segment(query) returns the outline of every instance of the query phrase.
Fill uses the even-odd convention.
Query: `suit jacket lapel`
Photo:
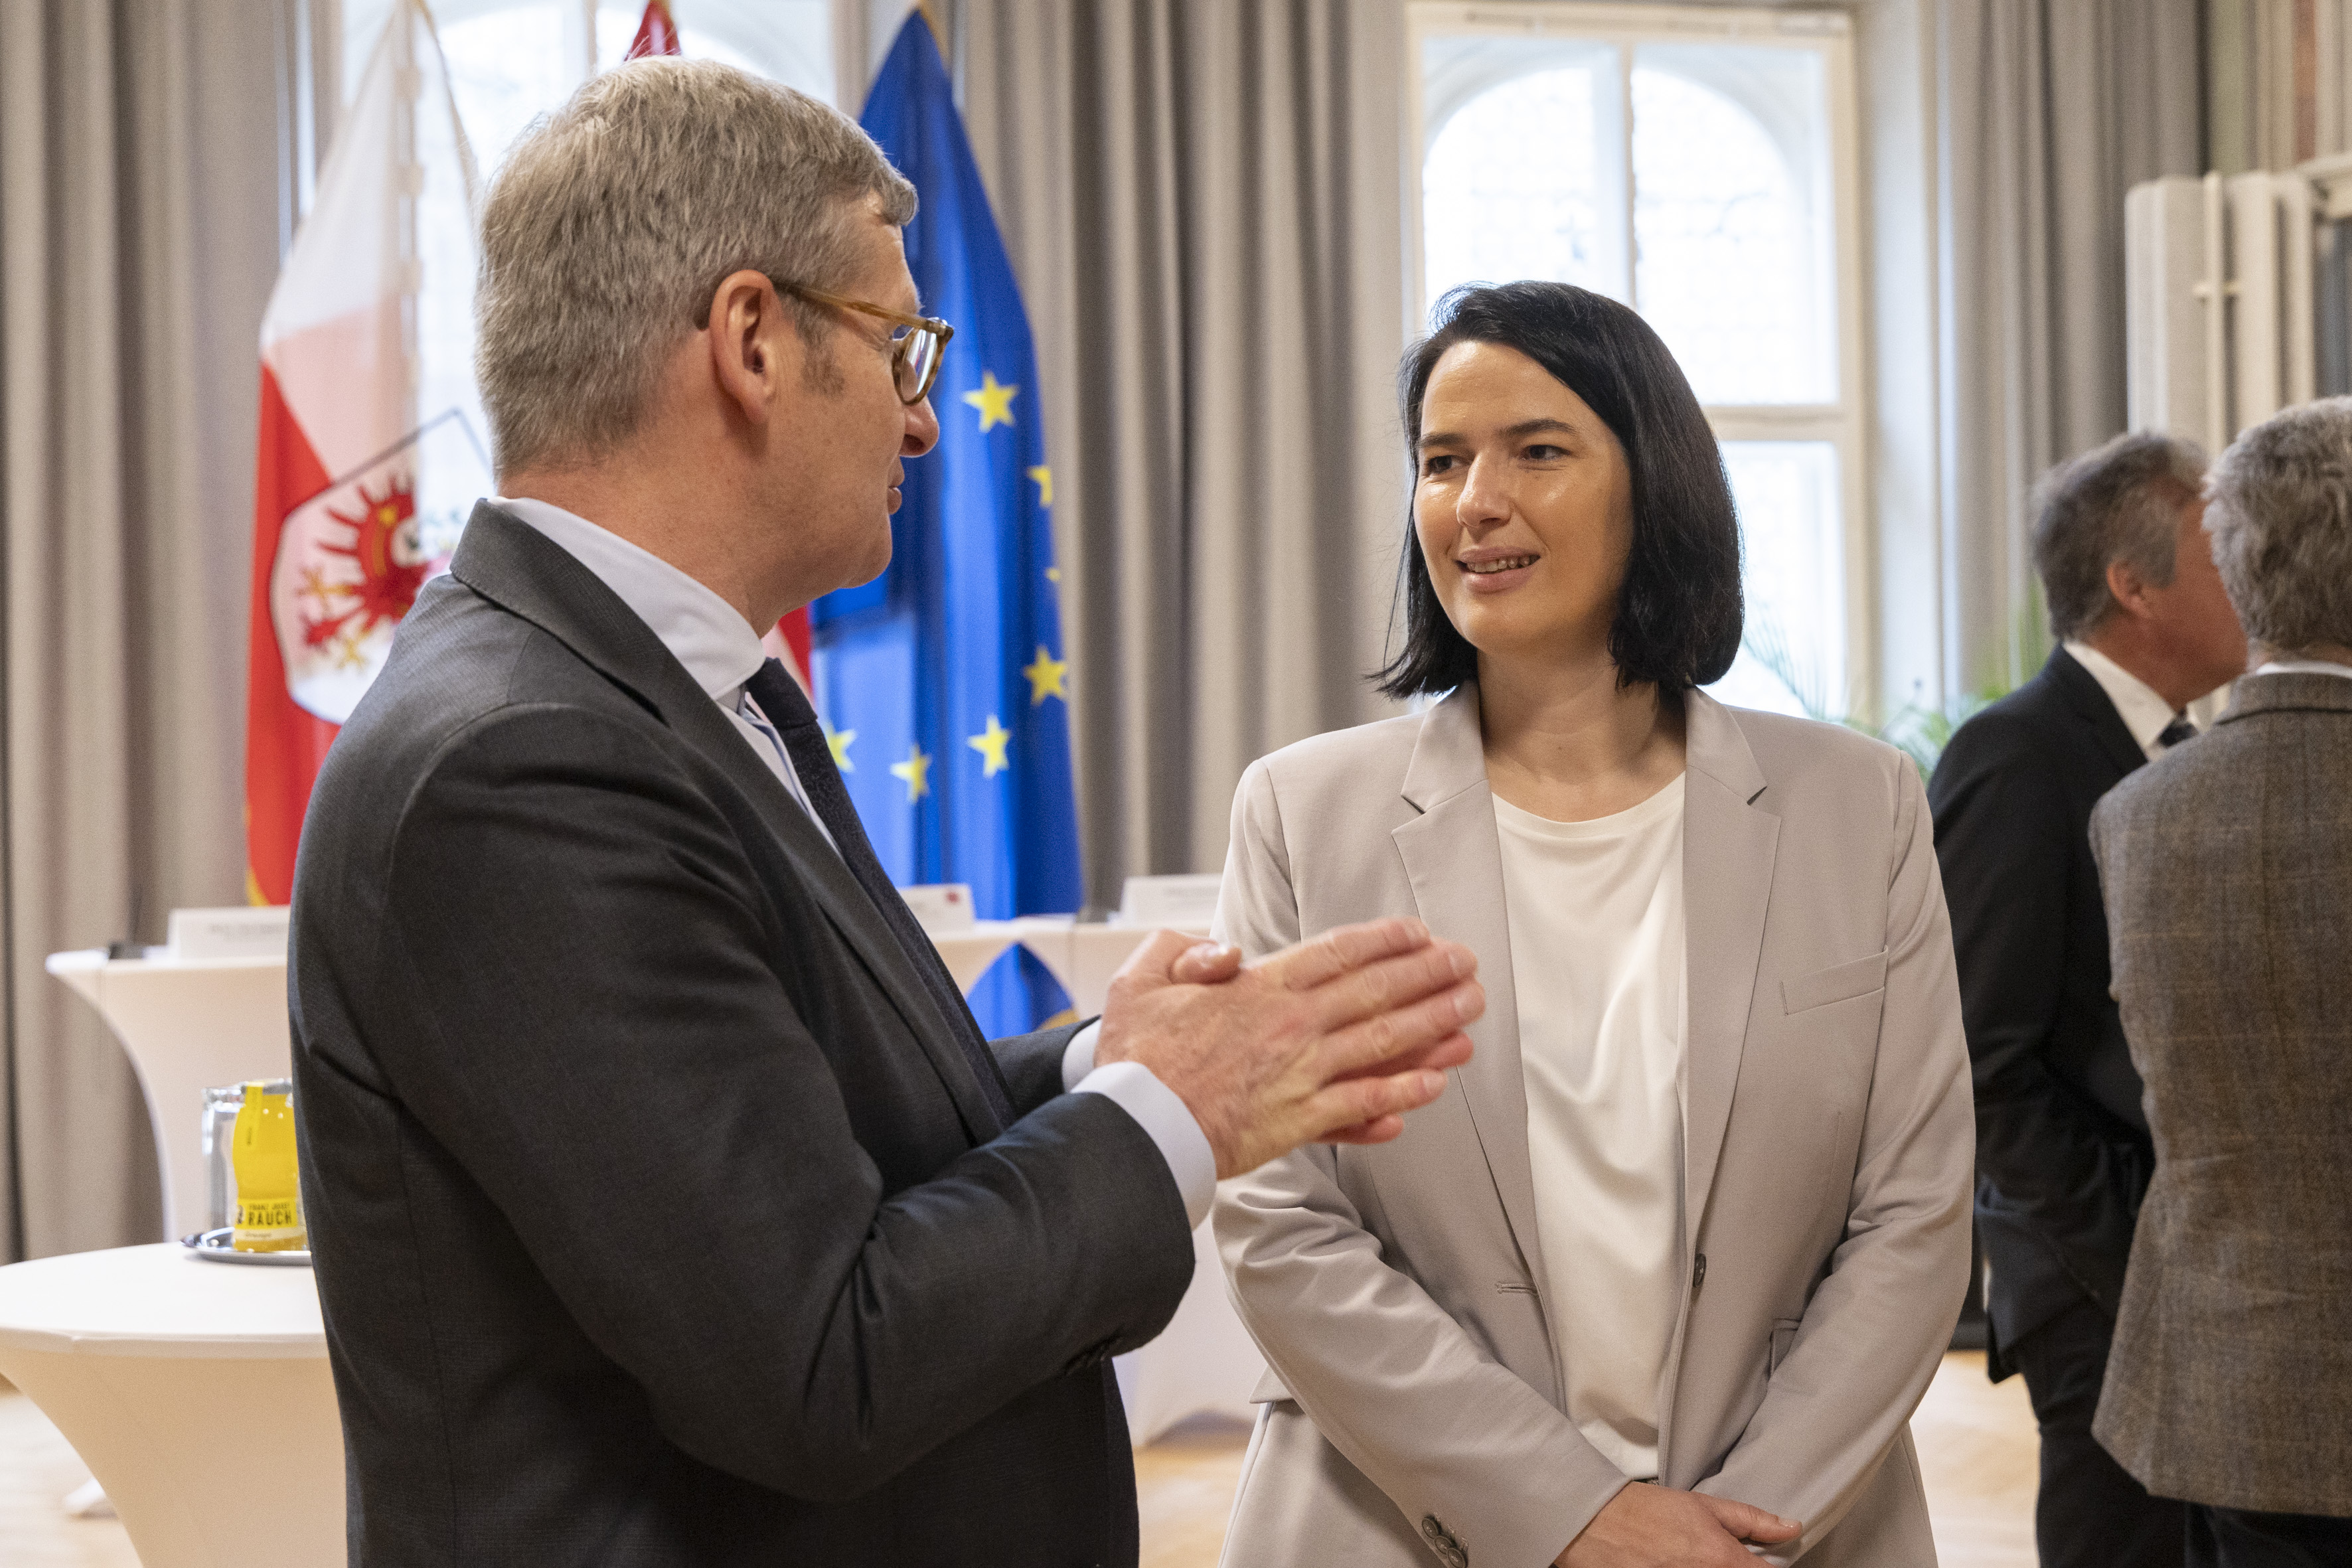
[[[2099,747],[2119,770],[2118,777],[2137,770],[2147,761],[2145,750],[2134,738],[2113,702],[2095,677],[2062,647],[2053,649],[2045,665],[2045,675],[2062,690],[2073,710],[2090,726]]]
[[[1709,1195],[1728,1120],[1752,1005],[1776,855],[1779,818],[1755,805],[1768,784],[1744,736],[1727,710],[1703,692],[1685,697],[1687,750],[1683,871],[1686,931],[1685,1193],[1686,1237],[1695,1237]]]
[[[1490,1002],[1486,1014],[1467,1030],[1475,1046],[1474,1058],[1455,1072],[1509,1226],[1535,1281],[1544,1280],[1527,1130],[1527,1110],[1497,836],[1484,762],[1476,688],[1465,684],[1427,713],[1405,779],[1402,795],[1421,814],[1391,833],[1405,865],[1420,916],[1436,935],[1468,944],[1476,953]]]
[[[803,884],[813,889],[828,918],[860,957],[933,1063],[975,1142],[986,1142],[1003,1131],[1003,1125],[980,1086],[961,1048],[951,1038],[952,1022],[942,1016],[916,965],[919,957],[906,953],[869,897],[803,810],[706,694],[685,680],[697,701],[677,703],[677,712],[664,711],[674,729],[722,770],[735,785],[756,802],[762,820],[775,829]]]
[[[502,510],[486,502],[477,505],[451,565],[451,576],[552,636],[642,703],[715,765],[754,803],[802,882],[893,1005],[934,1065],[975,1142],[986,1142],[1003,1129],[917,971],[866,895],[800,805],[646,626],[590,571],[556,544]]]

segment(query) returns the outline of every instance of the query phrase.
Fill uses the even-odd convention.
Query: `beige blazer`
[[[1697,693],[1689,698],[1684,855],[1687,936],[1685,1242],[1688,1272],[1661,1392],[1661,1479],[1804,1520],[1807,1532],[1768,1560],[1896,1568],[1936,1561],[1907,1422],[1946,1349],[1970,1268],[1971,1100],[1951,943],[1924,793],[1911,762],[1889,747],[1833,726],[1730,709]],[[1223,1187],[1214,1219],[1234,1298],[1270,1366],[1224,1551],[1230,1568],[1539,1567],[1566,1546],[1625,1481],[1569,1421],[1547,1321],[1499,855],[1474,689],[1464,688],[1426,712],[1301,742],[1253,765],[1239,786],[1218,920],[1224,935],[1255,955],[1349,921],[1406,913],[1475,950],[1490,1000],[1469,1066],[1388,1145],[1300,1150]]]

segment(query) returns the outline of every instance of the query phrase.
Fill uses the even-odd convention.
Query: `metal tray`
[[[312,1254],[306,1249],[268,1252],[238,1252],[232,1247],[233,1228],[224,1227],[193,1234],[183,1238],[182,1244],[198,1258],[210,1261],[247,1265],[310,1267]]]

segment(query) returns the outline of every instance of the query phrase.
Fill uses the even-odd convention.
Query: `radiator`
[[[2126,295],[2129,421],[2134,429],[2158,429],[2194,440],[2217,453],[2238,430],[2319,394],[2316,281],[2319,267],[2321,206],[2311,176],[2298,172],[2163,179],[2134,186],[2126,202]]]
[[[2126,295],[2128,414],[2131,428],[2161,430],[2197,441],[2216,454],[2237,432],[2287,406],[2319,396],[2352,394],[2352,154],[2339,154],[2302,164],[2293,171],[2157,180],[2133,187],[2126,201]]]

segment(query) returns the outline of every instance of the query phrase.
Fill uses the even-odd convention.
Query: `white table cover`
[[[309,1269],[200,1261],[174,1243],[45,1258],[0,1268],[0,1373],[31,1397],[78,1451],[115,1507],[145,1568],[314,1568],[344,1562],[343,1452],[313,1279]]]

